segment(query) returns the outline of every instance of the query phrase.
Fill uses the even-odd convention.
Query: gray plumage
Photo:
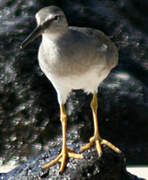
[[[38,57],[40,66],[42,70],[54,86],[58,94],[58,99],[60,104],[65,103],[69,94],[72,89],[82,89],[88,93],[92,93],[96,92],[99,85],[107,76],[113,68],[117,65],[118,61],[118,52],[116,47],[106,35],[102,32],[98,30],[90,28],[69,27],[65,16],[63,12],[60,8],[54,6],[50,6],[42,9],[36,14],[36,17],[38,26],[36,34],[42,34],[42,41],[39,50]]]
[[[60,172],[63,172],[65,167],[67,158],[71,158],[82,159],[83,155],[74,153],[74,151],[67,148],[66,139],[67,120],[67,116],[66,111],[64,105],[72,89],[83,89],[85,92],[94,94],[90,106],[91,106],[94,124],[94,136],[89,139],[89,143],[79,149],[83,152],[95,144],[99,157],[102,153],[102,149],[101,145],[103,144],[107,146],[116,152],[120,154],[120,150],[108,141],[101,138],[98,127],[97,108],[98,108],[97,95],[98,87],[101,82],[105,79],[112,69],[117,65],[118,61],[118,54],[117,49],[108,37],[102,32],[98,30],[90,28],[69,27],[65,16],[63,12],[60,8],[54,6],[50,6],[42,9],[36,14],[37,23],[38,25],[22,44],[22,47],[24,47],[40,35],[42,35],[42,41],[39,49],[38,56],[39,64],[42,70],[48,78],[52,83],[55,88],[58,95],[58,101],[60,105],[60,119],[62,126],[62,134],[63,138],[62,149],[61,153],[53,160],[42,167],[42,169],[48,168],[59,162],[61,163]]]

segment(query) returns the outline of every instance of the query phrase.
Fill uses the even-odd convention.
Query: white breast
[[[81,89],[88,93],[92,93],[97,92],[99,84],[106,78],[109,73],[109,70],[104,69],[104,68],[99,66],[99,67],[94,67],[96,68],[92,69],[86,73],[79,76],[58,77],[56,77],[51,74],[47,74],[45,73],[48,78],[51,82],[55,88],[57,92],[58,96],[58,100],[60,104],[64,104],[66,101],[72,89],[73,90]],[[100,71],[99,69],[100,68]],[[99,72],[101,73],[98,73]]]

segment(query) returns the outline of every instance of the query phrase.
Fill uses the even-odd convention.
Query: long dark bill
[[[52,21],[58,17],[56,16],[54,16],[52,17],[45,22],[41,25],[37,26],[28,36],[25,40],[21,43],[20,48],[24,48],[25,47],[34,40],[40,35],[41,35],[42,32],[49,27]]]
[[[34,40],[41,34],[42,30],[41,26],[37,26],[27,37],[27,38],[21,43],[20,48],[24,48],[30,43]]]

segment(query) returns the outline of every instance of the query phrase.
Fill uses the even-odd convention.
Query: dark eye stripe
[[[42,24],[42,30],[43,30],[49,27],[49,26],[53,21],[58,19],[61,15],[55,15],[57,16],[53,16],[53,17]]]
[[[50,19],[43,23],[42,28],[45,29],[49,26],[54,19],[53,17],[52,19]]]

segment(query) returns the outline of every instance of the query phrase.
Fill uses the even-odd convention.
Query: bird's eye
[[[54,19],[57,20],[59,19],[59,16],[57,14]]]

